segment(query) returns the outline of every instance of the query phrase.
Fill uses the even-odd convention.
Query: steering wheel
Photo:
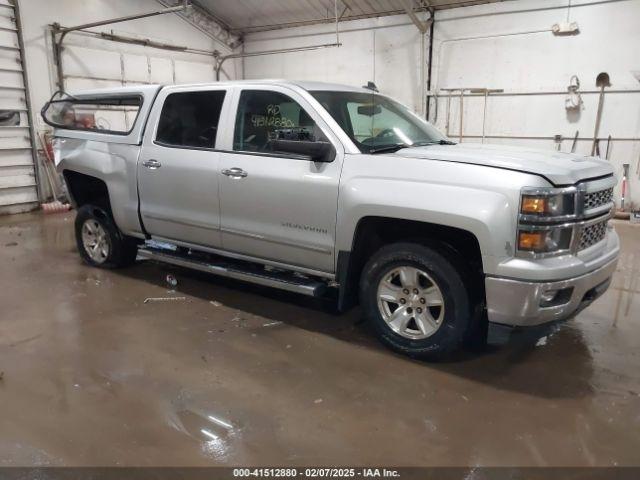
[[[377,140],[382,139],[384,138],[394,136],[392,137],[397,137],[397,136],[393,129],[389,128],[385,128],[375,135],[375,137],[370,137],[362,141],[363,144],[368,144],[366,145],[375,144]]]

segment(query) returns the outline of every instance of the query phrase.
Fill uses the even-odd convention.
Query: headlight
[[[569,217],[575,215],[576,211],[576,193],[575,188],[570,187],[565,189],[551,188],[527,188],[522,190],[520,209],[522,220],[551,220],[555,218]]]
[[[571,226],[557,226],[539,230],[533,230],[522,226],[518,232],[518,249],[522,252],[530,252],[534,254],[557,253],[570,249],[573,229]]]
[[[550,255],[557,255],[570,251],[573,233],[573,225],[566,222],[575,220],[577,209],[577,190],[574,186],[566,188],[522,188],[519,212],[519,224],[517,236],[517,249],[523,256],[532,257],[542,257]]]

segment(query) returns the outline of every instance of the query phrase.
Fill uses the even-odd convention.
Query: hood
[[[613,173],[613,169],[608,161],[589,156],[551,151],[499,145],[463,143],[454,145],[432,145],[400,149],[395,155],[411,158],[418,158],[483,165],[491,167],[521,171],[541,175],[557,186],[574,184],[585,179],[609,175]]]

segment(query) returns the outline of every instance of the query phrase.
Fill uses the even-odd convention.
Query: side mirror
[[[292,140],[282,140],[278,139],[269,142],[272,149],[276,152],[281,152],[307,156],[314,162],[323,162],[328,163],[333,161],[336,153],[334,147],[330,142],[322,141]]]

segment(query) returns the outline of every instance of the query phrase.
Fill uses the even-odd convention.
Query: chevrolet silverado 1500
[[[458,348],[465,339],[481,334],[487,322],[515,327],[539,325],[570,317],[605,291],[616,267],[619,245],[617,235],[608,222],[614,205],[612,196],[615,179],[609,162],[588,156],[491,145],[455,144],[403,105],[370,89],[311,82],[269,81],[242,81],[186,86],[137,86],[59,95],[44,106],[43,118],[55,128],[55,157],[77,211],[75,226],[78,249],[85,262],[97,267],[121,267],[133,263],[137,256],[316,297],[336,292],[340,310],[359,302],[376,335],[392,349],[414,356],[438,357]]]

